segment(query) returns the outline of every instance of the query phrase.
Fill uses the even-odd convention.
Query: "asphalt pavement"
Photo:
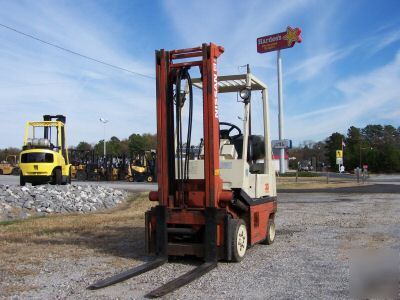
[[[400,174],[379,174],[377,175],[371,175],[367,181],[368,185],[372,185],[375,187],[360,186],[356,189],[352,188],[343,188],[332,190],[333,189],[319,190],[319,192],[339,192],[337,193],[346,192],[364,192],[368,193],[371,192],[375,193],[381,191],[384,193],[400,193]],[[140,192],[153,191],[157,190],[157,183],[134,182],[120,181],[73,181],[74,184],[85,185],[89,184],[92,185],[104,186],[134,192]],[[19,177],[11,175],[0,175],[0,184],[15,185],[19,185]],[[350,174],[341,174],[332,172],[328,175],[333,178],[342,178],[348,180],[356,180],[354,175]],[[293,190],[282,190],[279,192],[298,192]],[[313,192],[313,190],[308,191],[303,189],[302,192]],[[326,176],[323,172],[320,176]]]
[[[400,174],[370,174],[368,180],[367,178],[367,183],[380,184],[395,184],[400,185]],[[343,173],[329,172],[329,177],[332,178],[342,179],[349,180],[357,180],[355,175],[353,174],[347,173]],[[324,172],[319,172],[320,176],[326,177],[328,173]],[[360,181],[362,180],[360,176]]]

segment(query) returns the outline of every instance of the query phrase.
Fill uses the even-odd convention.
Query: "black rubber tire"
[[[62,183],[62,173],[60,169],[55,169],[54,174],[54,179],[55,179],[54,181],[56,185],[61,185]]]
[[[85,171],[79,170],[78,170],[76,174],[76,180],[81,181],[83,181],[87,180],[87,175]]]
[[[69,171],[69,175],[67,179],[67,184],[71,184],[72,178],[72,171],[70,166]]]
[[[12,171],[11,175],[18,176],[20,173],[20,169],[16,167],[14,167]]]
[[[274,243],[276,234],[275,229],[274,217],[270,217],[268,221],[267,227],[266,236],[265,240],[262,242],[263,244],[270,245]]]
[[[26,182],[24,177],[21,173],[20,175],[20,186],[25,186]]]
[[[240,262],[244,257],[247,249],[248,243],[248,237],[247,230],[245,222],[241,219],[233,219],[230,223],[232,235],[232,261],[236,262]],[[244,230],[245,235],[243,238],[243,231]]]

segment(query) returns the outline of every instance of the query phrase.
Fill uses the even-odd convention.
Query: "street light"
[[[104,141],[103,139],[104,145],[104,157],[106,157],[106,141],[105,132],[106,126],[105,128],[106,123],[107,123],[110,121],[101,117],[100,118],[99,120],[102,124],[103,122],[104,128]]]

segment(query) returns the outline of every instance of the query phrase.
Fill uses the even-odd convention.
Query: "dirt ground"
[[[166,297],[168,299],[262,299],[266,298],[277,299],[338,299],[349,298],[349,263],[352,249],[367,248],[375,249],[388,248],[400,250],[400,194],[358,193],[280,193],[279,197],[276,242],[270,246],[258,245],[251,248],[241,263],[219,263],[218,267],[206,275]],[[122,283],[100,290],[92,291],[85,288],[92,282],[148,260],[144,253],[144,212],[150,205],[143,193],[135,196],[125,205],[111,211],[86,215],[67,215],[33,219],[17,222],[1,223],[0,231],[0,297],[20,299],[142,299],[148,292],[200,263],[193,259],[178,259],[157,269]]]

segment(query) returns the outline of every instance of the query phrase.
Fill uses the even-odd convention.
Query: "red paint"
[[[276,211],[276,208],[274,208],[275,202],[266,203],[254,206],[250,206],[250,225],[248,229],[249,230],[250,244],[253,245],[264,240],[267,236],[267,227],[269,218],[272,213]]]

